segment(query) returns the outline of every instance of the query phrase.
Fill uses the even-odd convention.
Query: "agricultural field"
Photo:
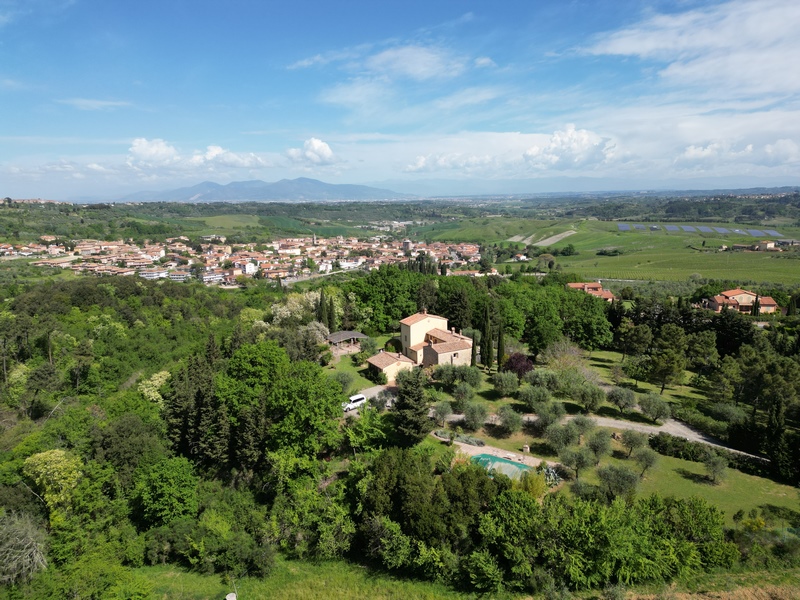
[[[518,242],[531,236],[535,239],[542,239],[568,229],[569,225],[560,221],[546,220],[523,219],[497,215],[489,217],[462,219],[454,221],[445,221],[427,225],[414,227],[409,229],[409,235],[418,240],[468,242],[487,244],[499,243],[513,240]]]
[[[565,272],[574,273],[586,279],[604,279],[680,281],[697,274],[705,278],[722,278],[761,282],[800,283],[800,261],[788,257],[796,253],[715,251],[719,246],[755,242],[756,238],[749,236],[694,232],[640,231],[619,232],[616,223],[588,220],[577,223],[562,222],[536,233],[550,235],[574,228],[578,231],[553,246],[560,249],[570,243],[579,253],[575,255],[558,257],[557,262]],[[800,233],[796,228],[783,227],[781,233],[799,239]],[[614,256],[596,255],[600,250],[620,250],[621,254]],[[727,227],[741,227],[740,225],[722,224]]]

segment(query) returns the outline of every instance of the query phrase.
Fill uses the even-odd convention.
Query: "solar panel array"
[[[757,230],[759,229],[729,229],[724,227],[714,226],[713,228],[708,226],[674,225],[653,225],[617,223],[618,231],[630,231],[634,230],[641,231],[658,231],[662,228],[669,232],[678,232],[682,230],[685,232],[694,232],[727,234],[731,233],[746,236],[758,237],[762,238],[767,236],[781,238],[786,236],[773,229]]]

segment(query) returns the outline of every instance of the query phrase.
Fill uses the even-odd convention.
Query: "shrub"
[[[740,407],[726,403],[716,403],[711,408],[712,415],[719,421],[722,421],[726,423],[734,423],[738,424],[747,421],[747,416],[744,410]]]
[[[639,405],[643,413],[655,423],[662,419],[670,418],[671,413],[669,405],[657,395],[650,393],[640,398]]]
[[[634,460],[642,470],[639,477],[643,477],[646,471],[654,466],[658,459],[657,453],[649,447],[642,447],[637,450],[633,456]]]
[[[476,431],[482,428],[488,415],[488,410],[482,403],[476,402],[469,402],[466,406],[464,412],[464,423],[466,428],[472,431]]]
[[[605,399],[605,394],[601,387],[588,383],[584,383],[575,390],[574,399],[577,401],[583,406],[587,413],[596,412]]]
[[[728,426],[726,422],[716,420],[692,408],[681,407],[675,411],[674,417],[684,422],[694,428],[713,437],[723,440],[727,438]]]
[[[511,435],[521,430],[523,423],[522,415],[517,412],[509,405],[503,405],[497,412],[500,422],[500,426],[507,435]]]
[[[609,465],[597,469],[597,475],[600,481],[600,492],[609,503],[616,497],[622,497],[628,500],[632,499],[640,477],[634,472],[626,467],[614,465]]]
[[[551,424],[545,431],[544,436],[548,443],[555,452],[559,453],[565,448],[578,442],[580,435],[578,430],[573,424],[569,423],[565,425]]]
[[[714,453],[710,453],[707,458],[703,461],[706,468],[707,474],[712,483],[716,483],[724,478],[728,467],[728,463],[727,459]]]
[[[466,365],[461,365],[456,367],[455,366],[456,381],[460,381],[468,384],[473,388],[477,388],[480,386],[482,379],[482,374],[480,368]]]
[[[586,442],[587,447],[592,450],[595,456],[595,464],[598,464],[602,457],[611,453],[611,438],[607,431],[599,430],[593,433]]]
[[[453,412],[450,402],[445,400],[443,400],[438,402],[434,405],[433,410],[434,416],[437,422],[444,426],[446,423],[447,419]]]
[[[435,381],[441,382],[444,386],[449,388],[454,385],[456,378],[455,366],[448,364],[438,366],[433,370],[432,377]]]
[[[628,449],[628,456],[630,457],[634,451],[646,445],[648,439],[646,434],[644,433],[632,430],[624,430],[621,436],[621,442],[624,447]]]
[[[495,390],[503,397],[510,396],[516,392],[518,387],[518,380],[515,373],[507,371],[500,371],[494,375],[492,379]]]
[[[545,403],[538,403],[533,407],[533,411],[537,416],[537,420],[535,423],[535,427],[538,431],[543,432],[549,427],[559,421],[564,415],[566,411],[562,403],[558,402],[549,402]]]
[[[529,372],[533,370],[534,366],[532,361],[524,354],[516,352],[508,356],[508,357],[504,364],[504,370],[515,373],[520,380]]]
[[[559,388],[559,380],[557,372],[549,369],[535,369],[525,374],[523,378],[524,381],[534,386],[538,386],[546,388],[551,392],[556,392]]]
[[[578,415],[571,420],[571,424],[576,427],[580,435],[583,436],[591,430],[597,425],[596,421],[584,415]]]
[[[455,412],[459,413],[463,413],[467,403],[473,398],[475,393],[473,387],[465,382],[460,382],[454,390],[452,394],[456,402],[455,408]]]
[[[540,386],[535,386],[526,383],[519,387],[517,394],[517,399],[524,404],[529,411],[533,412],[538,404],[548,403],[551,398],[549,391],[545,388]]]
[[[618,387],[612,387],[607,394],[607,400],[618,408],[621,413],[633,409],[636,405],[636,398],[634,392],[630,389]]]

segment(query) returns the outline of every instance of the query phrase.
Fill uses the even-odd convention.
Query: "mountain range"
[[[193,186],[164,191],[146,191],[138,192],[119,198],[123,202],[221,202],[244,201],[287,201],[291,202],[310,201],[334,201],[410,199],[415,196],[363,185],[331,184],[308,178],[298,178],[291,180],[285,179],[272,183],[257,180],[234,182],[223,185],[207,181]]]

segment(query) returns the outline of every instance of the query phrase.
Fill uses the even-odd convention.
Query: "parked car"
[[[357,394],[349,397],[349,401],[342,404],[343,410],[346,412],[357,409],[366,404],[367,400],[366,396],[362,394]]]

